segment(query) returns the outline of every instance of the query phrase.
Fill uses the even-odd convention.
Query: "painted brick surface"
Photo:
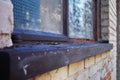
[[[109,56],[110,52],[111,51],[103,53],[100,55],[96,55],[92,57],[91,57],[86,60],[87,59],[71,64],[71,65],[60,68],[46,73],[42,75],[39,75],[34,78],[30,79],[31,80],[106,80],[104,79],[108,80],[106,79],[110,80],[109,79],[113,80],[112,77],[112,70],[113,72],[112,64],[112,60],[110,54]],[[100,59],[96,62],[96,58],[94,57],[98,56],[96,57]],[[87,68],[86,66],[87,64]],[[111,77],[108,77],[109,76]]]
[[[116,6],[118,6],[115,4],[119,3],[115,0],[109,0],[109,39],[108,39],[111,44],[112,42],[113,46],[114,46],[109,55],[108,61],[109,63],[108,68],[109,70],[106,75],[106,76],[110,75],[108,74],[111,73],[110,76],[111,74],[110,80],[120,80],[116,78],[117,74],[116,73],[116,68],[117,70],[116,66],[117,56],[117,50],[116,52],[117,46],[116,48],[117,42],[117,29],[116,31],[117,25],[117,10]],[[109,68],[112,67],[111,69]]]
[[[0,48],[8,47],[12,46],[11,34],[13,31],[13,6],[10,0],[0,0]]]
[[[70,76],[78,72],[79,71],[84,70],[84,60],[82,60],[82,61],[74,63],[74,64],[69,65],[69,76]]]
[[[61,68],[60,68],[53,72],[51,72],[49,73],[51,77],[51,80],[63,80],[67,78],[68,72],[68,67],[66,66]]]
[[[102,59],[101,60],[102,54],[99,54],[95,56],[95,63],[97,63],[101,61]]]
[[[95,59],[94,61],[94,56],[86,59],[85,60],[85,68],[89,68],[90,66],[94,65],[95,61],[94,63]]]
[[[0,48],[9,47],[12,45],[11,34],[0,34]]]
[[[108,40],[108,36],[109,30],[108,32],[109,19],[109,6],[108,8],[109,4],[109,0],[101,0],[101,15],[102,13],[101,18],[101,29],[102,35],[101,33],[102,40]],[[104,29],[106,30],[108,31],[104,31]]]

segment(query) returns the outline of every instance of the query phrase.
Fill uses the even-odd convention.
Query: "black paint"
[[[9,75],[7,75],[9,77],[10,75],[10,79],[2,79],[5,80],[25,80],[31,77],[34,77],[39,74],[42,74],[51,70],[59,68],[67,65],[84,59],[91,56],[102,53],[106,51],[108,51],[112,49],[112,44],[104,43],[97,43],[95,44],[70,44],[52,45],[40,45],[40,44],[19,46],[5,49],[1,50],[0,51],[0,61],[2,68],[0,68],[2,71],[7,71]],[[1,74],[1,76],[3,76],[7,74]]]
[[[56,34],[44,32],[38,32],[40,31],[36,32],[38,31],[23,30],[14,30],[13,36],[12,37],[14,42],[16,43],[17,42],[18,43],[26,41],[40,41],[38,42],[42,41],[46,42],[45,41],[51,42],[52,41],[60,42],[64,42],[68,41],[68,38],[65,36],[61,34]]]
[[[63,32],[65,36],[68,36],[68,20],[69,22],[68,15],[68,10],[69,12],[68,7],[68,0],[63,0]]]
[[[115,1],[117,2],[117,80],[120,80],[120,26],[119,28],[120,24],[120,0]]]

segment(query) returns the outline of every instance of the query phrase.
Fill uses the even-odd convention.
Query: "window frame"
[[[86,39],[80,38],[69,38],[68,33],[69,35],[68,26],[68,14],[69,10],[68,5],[69,5],[68,0],[62,0],[63,2],[63,11],[62,9],[63,13],[63,34],[58,34],[46,32],[37,31],[25,30],[15,29],[12,35],[12,38],[14,43],[21,43],[26,42],[24,43],[31,42],[73,42],[77,43],[78,41],[78,43],[89,42],[96,42],[98,39],[98,34],[99,34],[98,30],[98,26],[97,22],[98,20],[97,16],[98,18],[97,13],[98,15],[97,8],[97,0],[93,0],[94,2],[94,8],[95,6],[94,11],[94,21],[93,21],[94,23],[93,30],[94,28],[93,32],[94,38],[92,39],[88,39],[84,38]]]
[[[0,57],[0,63],[4,65],[0,68],[3,74],[2,74],[2,78],[5,80],[9,80],[7,79],[14,80],[25,80],[27,79],[47,72],[53,70],[60,68],[85,59],[89,57],[95,56],[95,55],[103,53],[107,51],[110,51],[113,47],[113,45],[108,43],[95,43],[91,44],[73,44],[55,45],[44,45],[40,44],[28,45],[30,44],[24,45],[16,45],[12,47],[3,49],[0,49],[1,56]],[[65,17],[67,17],[68,16],[64,16],[64,20],[65,18],[66,22],[64,22],[65,29],[64,36],[63,35],[59,36],[55,34],[49,34],[42,32],[31,31],[21,30],[14,30],[13,37],[16,40],[18,40],[18,42],[23,42],[28,40],[31,41],[37,41],[41,40],[46,41],[44,40],[51,41],[69,41],[68,37],[65,36],[68,34],[67,29],[67,21]],[[23,70],[27,63],[29,63],[31,64],[26,68],[27,74]],[[97,22],[100,22],[99,18],[100,16],[101,15],[97,15]],[[98,31],[100,31],[99,28],[101,27],[97,26],[101,24],[99,23],[96,25]],[[82,39],[78,39],[78,43],[81,40],[82,43]],[[97,12],[97,14],[101,14],[102,13],[98,13],[99,11],[98,9]],[[67,10],[66,13],[63,15],[67,15]],[[100,4],[99,4],[96,6],[100,6]],[[96,37],[100,37],[100,35],[99,35]],[[4,74],[5,72],[8,74]],[[68,6],[66,5],[65,5],[66,7]],[[22,66],[20,65],[21,63],[22,65]],[[101,0],[97,0],[99,1]],[[96,32],[98,33],[100,32]],[[33,39],[32,37],[33,35]],[[27,58],[27,62],[26,61]],[[62,38],[63,37],[65,38]],[[60,39],[62,40],[59,40]],[[84,39],[83,40],[84,42]],[[5,77],[6,76],[8,77]]]
[[[93,39],[81,38],[70,38],[71,41],[79,43],[85,43],[83,42],[88,43],[89,42],[90,43],[97,42],[100,37],[99,38],[100,34],[100,30],[99,26],[101,25],[98,25],[99,17],[98,15],[99,11],[98,6],[99,8],[99,2],[98,4],[99,0],[93,0],[94,4],[94,6],[93,4],[94,8],[93,21]]]
[[[67,32],[68,32],[67,29],[67,19],[66,21],[67,17],[67,1],[69,0],[62,0],[63,2],[63,4],[62,4],[64,8],[63,8],[62,12],[63,10],[63,34],[58,34],[46,32],[37,31],[27,30],[15,29],[12,35],[13,42],[15,43],[19,43],[27,41],[31,41],[34,42],[32,41],[38,42],[36,41],[49,42],[64,42],[68,41]]]

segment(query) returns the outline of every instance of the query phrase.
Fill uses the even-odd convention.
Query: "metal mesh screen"
[[[61,34],[63,30],[62,25],[62,0],[12,0],[12,2],[14,6],[14,14],[15,28],[19,29],[28,30],[32,30],[39,31],[48,32]]]
[[[37,26],[40,26],[40,22],[38,20],[40,17],[40,9],[39,8],[40,4],[40,0],[12,0],[12,2],[14,6],[14,14],[15,28],[19,29],[18,28],[23,29],[27,29],[31,28],[29,29],[35,28],[33,29],[38,28],[36,29],[41,28]]]

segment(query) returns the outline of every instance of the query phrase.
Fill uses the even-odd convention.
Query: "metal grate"
[[[40,8],[39,10],[40,6],[40,0],[12,0],[12,2],[14,6],[14,14],[15,28],[20,29],[27,29],[40,28],[37,26],[40,26],[40,22],[38,20],[40,17]]]
[[[62,0],[12,0],[12,2],[14,6],[14,14],[15,28],[19,29],[28,30],[40,31],[54,33],[61,34],[63,33],[62,14],[63,14],[62,11]]]

